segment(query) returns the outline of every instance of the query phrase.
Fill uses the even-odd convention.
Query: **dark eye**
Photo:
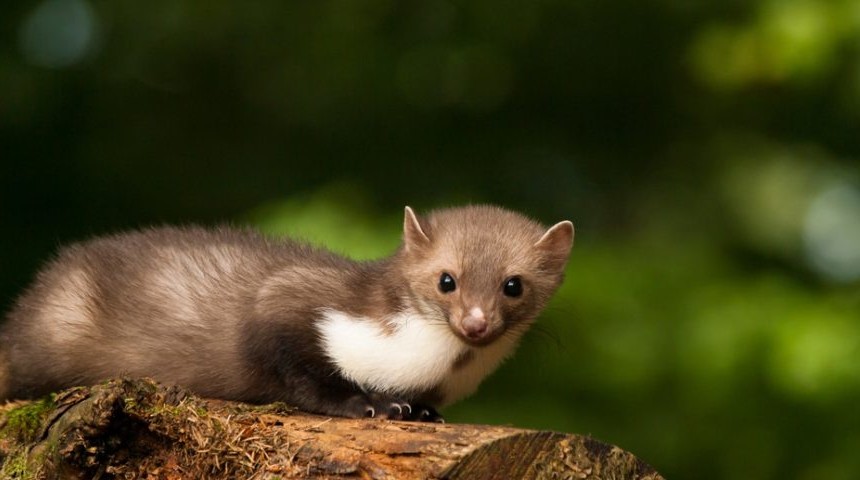
[[[503,286],[503,292],[506,296],[511,297],[518,297],[522,294],[523,290],[522,283],[520,277],[514,276],[506,280]]]
[[[446,272],[443,272],[440,277],[439,282],[439,290],[443,293],[450,293],[456,289],[456,283],[452,276]]]

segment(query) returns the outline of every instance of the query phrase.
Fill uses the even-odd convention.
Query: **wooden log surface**
[[[377,419],[340,419],[300,413],[282,404],[259,406],[197,398],[180,389],[164,387],[147,380],[118,379],[95,387],[70,389],[42,401],[12,403],[0,408],[0,478],[137,478],[175,480],[182,479],[229,478],[276,479],[307,478],[421,479],[425,478],[474,479],[550,478],[555,479],[663,479],[656,471],[629,453],[585,436],[496,426],[402,422]]]

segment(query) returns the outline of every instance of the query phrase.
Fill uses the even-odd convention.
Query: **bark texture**
[[[628,452],[584,436],[504,427],[461,424],[424,424],[371,419],[356,420],[308,415],[278,404],[260,406],[201,399],[175,388],[166,388],[147,380],[118,379],[95,387],[71,389],[41,401],[12,403],[0,408],[0,478],[162,479],[249,478],[257,479],[330,478],[398,479],[442,478],[447,479],[501,479],[524,478],[571,479],[663,479],[658,473]]]

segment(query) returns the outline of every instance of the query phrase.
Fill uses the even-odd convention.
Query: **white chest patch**
[[[401,313],[387,320],[391,327],[387,330],[374,319],[354,317],[339,311],[324,310],[318,328],[325,353],[334,363],[342,375],[366,389],[393,394],[405,395],[423,392],[439,386],[444,398],[443,404],[448,404],[473,392],[484,377],[494,370],[503,359],[512,351],[517,341],[503,337],[487,347],[474,350],[474,358],[466,365],[452,371],[453,364],[471,348],[457,338],[443,320],[424,318],[414,312]]]

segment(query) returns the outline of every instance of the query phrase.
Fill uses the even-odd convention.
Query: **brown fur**
[[[476,206],[465,209],[456,209],[433,212],[422,222],[405,222],[406,241],[396,262],[414,295],[445,313],[459,335],[458,322],[466,317],[470,308],[480,305],[488,319],[490,331],[500,335],[507,329],[526,328],[543,308],[564,277],[563,271],[573,240],[573,229],[569,222],[563,222],[561,228],[548,237],[542,245],[536,245],[547,231],[545,227],[519,214],[493,206]],[[523,279],[524,293],[520,298],[508,298],[501,293],[504,280],[515,275]],[[455,291],[447,294],[440,292],[437,286],[439,277],[445,271],[456,279],[458,287]]]
[[[5,399],[8,397],[7,393],[9,389],[8,382],[8,361],[5,355],[0,350],[0,399]]]
[[[407,308],[427,311],[431,318],[446,317],[457,334],[459,322],[472,305],[483,305],[494,336],[511,330],[520,333],[532,322],[560,282],[574,232],[568,222],[555,232],[518,214],[495,207],[477,206],[437,211],[420,220],[407,209],[402,246],[392,257],[374,262],[357,262],[298,242],[270,239],[252,231],[235,229],[159,228],[104,237],[66,248],[42,270],[0,327],[0,399],[31,397],[73,385],[92,384],[116,375],[151,376],[163,382],[182,385],[204,396],[260,402],[284,399],[308,410],[337,415],[361,415],[369,395],[339,376],[322,353],[314,323],[323,307],[384,323],[387,318]],[[524,294],[519,299],[501,296],[502,283],[512,274],[523,278]],[[437,290],[438,278],[443,270],[455,275],[461,288],[447,295]],[[452,368],[464,368],[473,356],[466,355]],[[435,398],[440,396],[431,389],[414,398]]]

